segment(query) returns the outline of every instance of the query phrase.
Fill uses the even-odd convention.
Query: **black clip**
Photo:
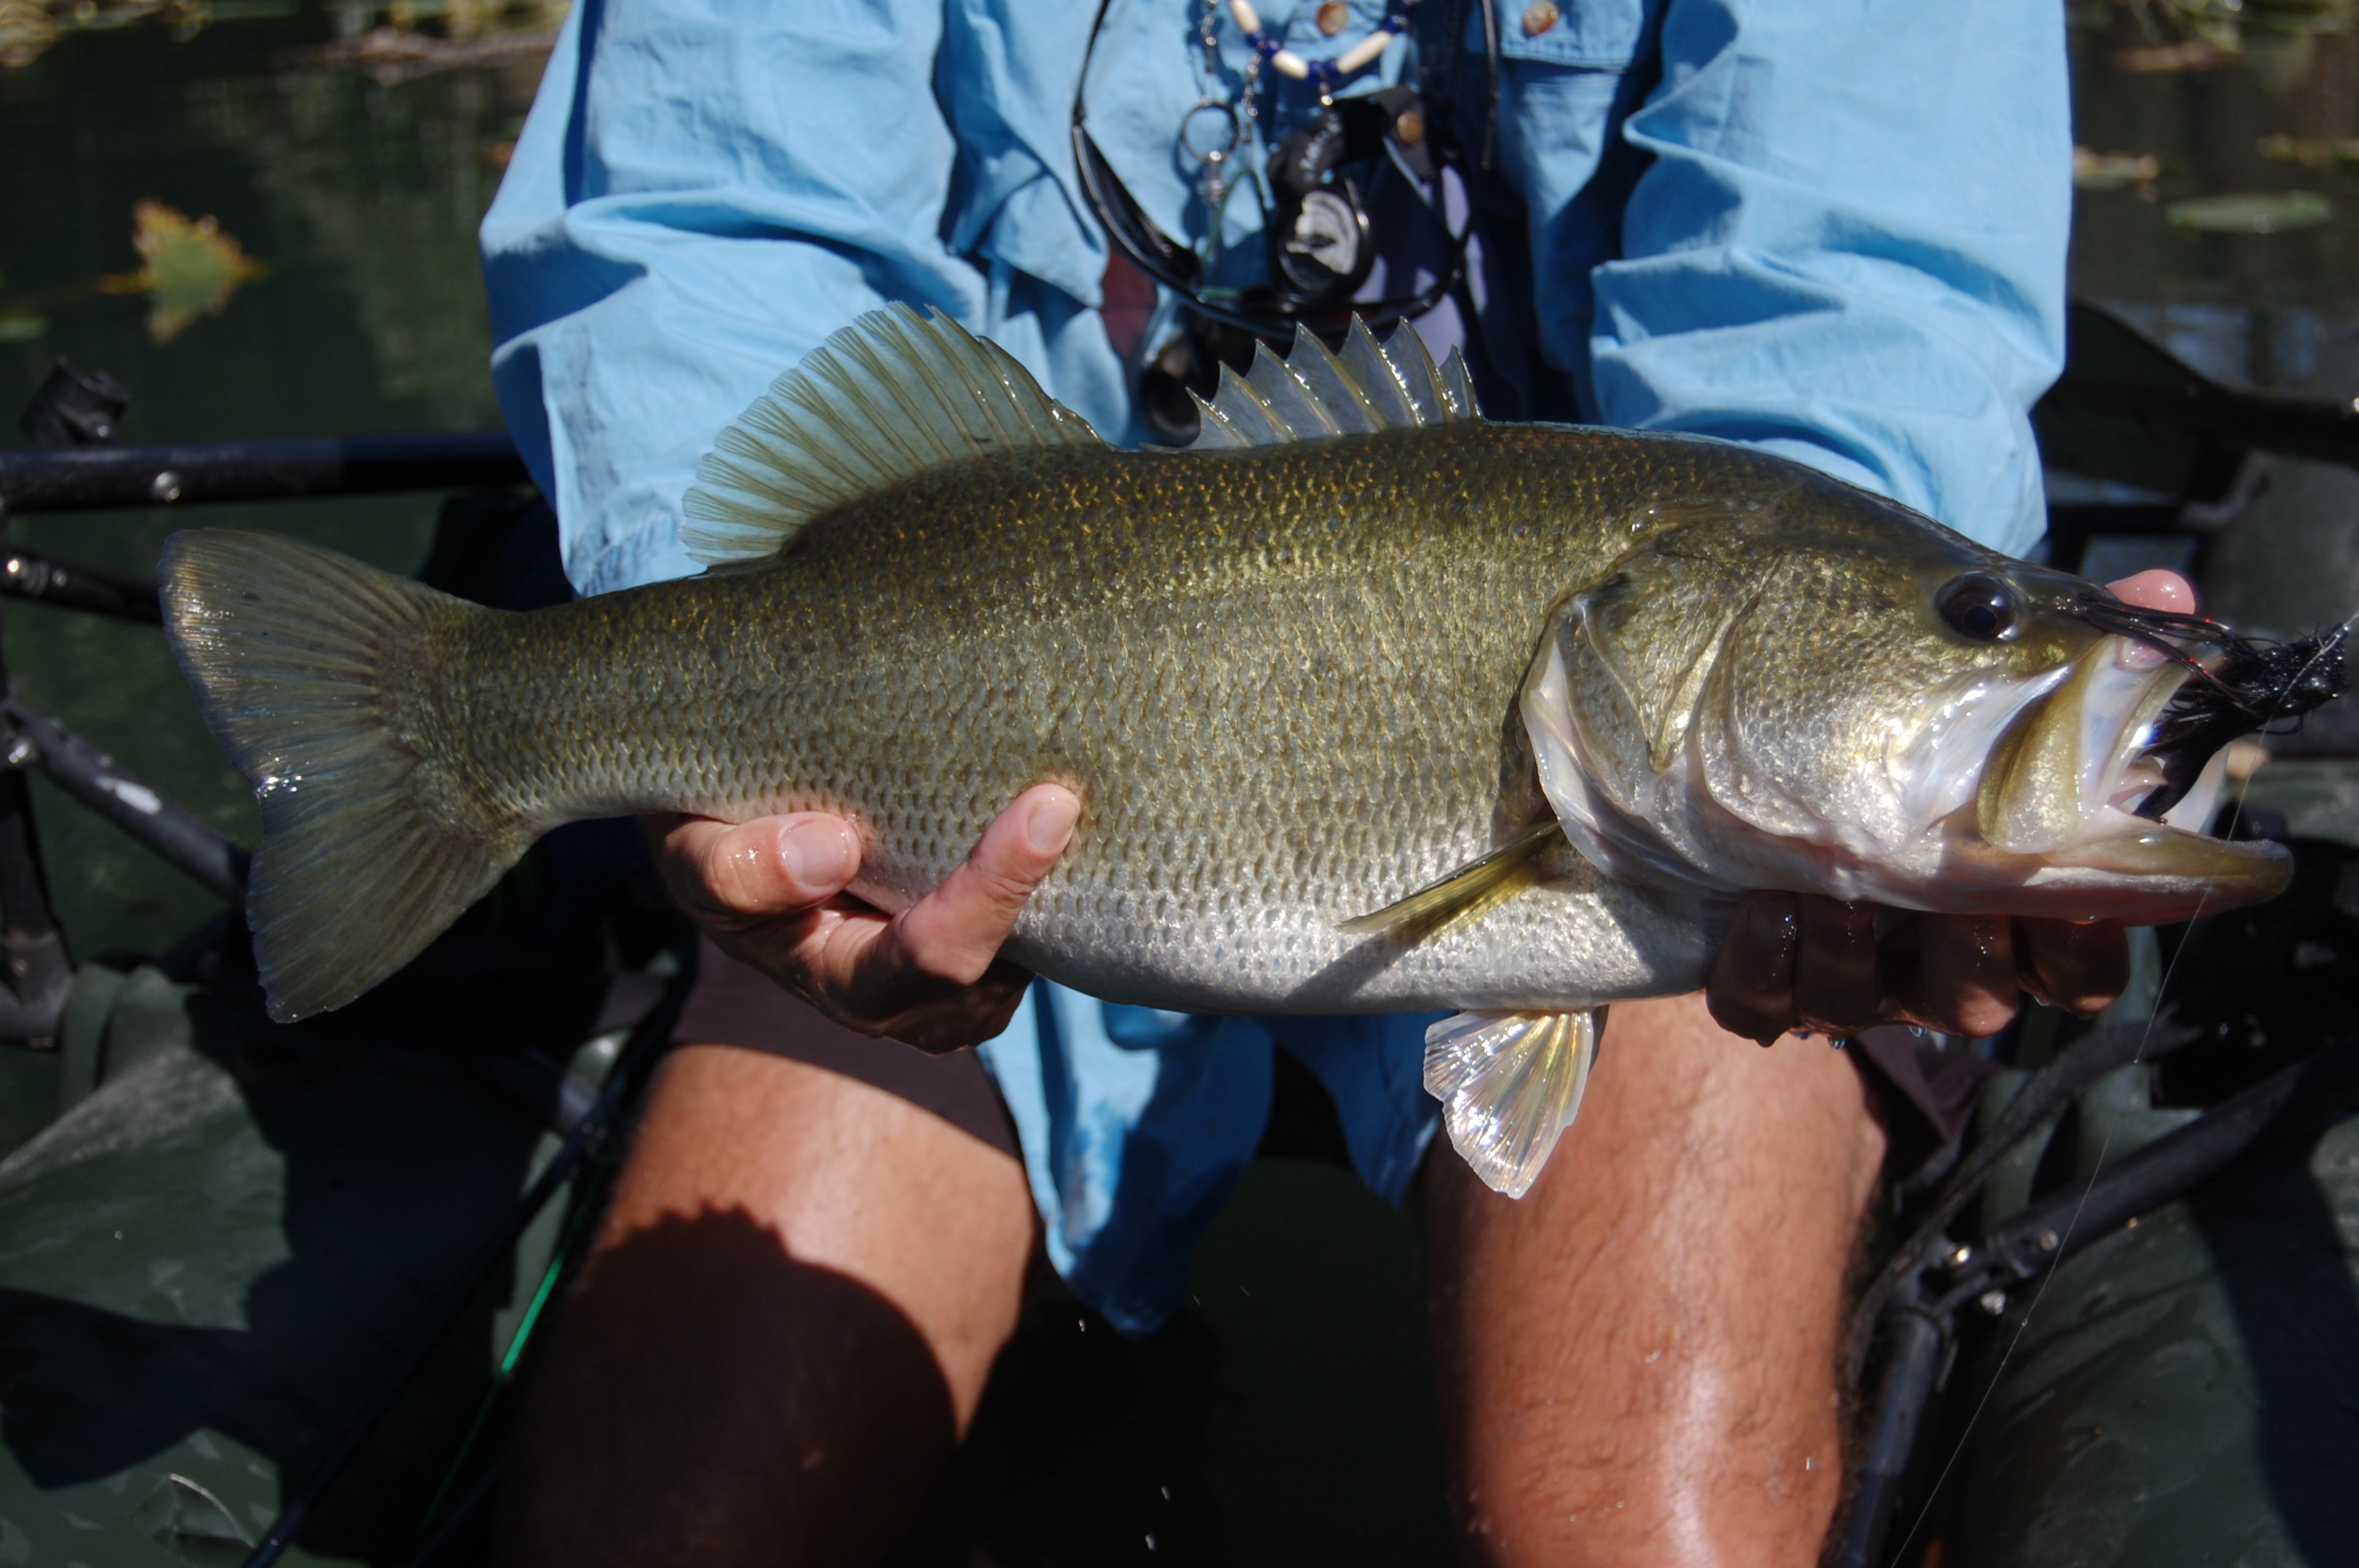
[[[128,392],[103,372],[84,376],[60,357],[20,415],[19,427],[38,447],[49,450],[113,443],[130,398]]]

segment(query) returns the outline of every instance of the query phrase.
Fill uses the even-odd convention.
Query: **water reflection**
[[[2327,148],[2359,134],[2359,37],[2349,31],[2307,30],[2311,20],[2349,25],[2347,4],[2271,9],[2248,1],[2248,12],[2276,17],[2268,26],[2222,29],[2209,8],[2113,6],[2075,15],[2075,128],[2082,157],[2072,261],[2074,291],[2108,303],[2215,303],[2251,307],[2299,306],[2341,319],[2359,314],[2359,193],[2332,156],[2288,157],[2288,149]],[[2253,197],[2252,212],[2293,206],[2327,216],[2300,232],[2207,231],[2201,223],[2175,229],[2169,216],[2172,204]],[[2156,37],[2165,24],[2191,37]]]
[[[57,357],[110,373],[134,394],[122,435],[126,442],[493,427],[498,418],[486,372],[489,332],[473,238],[538,80],[537,55],[382,85],[349,66],[297,63],[380,16],[366,6],[306,11],[214,26],[182,42],[158,26],[69,31],[30,66],[0,74],[0,421],[9,422]],[[10,664],[27,695],[225,829],[250,841],[256,830],[245,793],[205,733],[155,633],[27,606],[8,615]],[[70,938],[78,953],[160,949],[211,912],[204,895],[55,795],[42,795],[41,827]],[[156,297],[102,294],[94,281],[141,267],[132,213],[144,201],[209,217],[271,273],[165,333],[150,333]],[[435,503],[426,499],[208,509],[207,524],[285,528],[398,570],[414,569],[426,547]],[[16,522],[25,542],[118,570],[150,572],[163,535],[190,520],[160,513]]]
[[[216,25],[293,18],[301,9],[297,0],[0,0],[0,69],[20,70],[31,65],[60,40],[78,33],[110,31],[153,25],[183,43]],[[464,63],[489,64],[502,52],[463,47],[506,32],[550,32],[566,9],[568,0],[332,0],[324,9],[341,39],[358,38],[381,13],[390,24],[380,33],[421,48],[423,55],[433,58],[444,45],[460,46],[449,58]],[[433,23],[438,32],[425,35],[414,30],[421,20]]]
[[[2347,0],[2267,5],[2252,1],[2233,27],[2228,5],[2113,6],[2074,15],[2077,216],[2071,270],[2075,293],[2101,303],[2216,380],[2344,398],[2359,396],[2359,165],[2342,149],[2359,151],[2359,43]],[[2211,608],[2240,625],[2292,635],[2340,621],[2359,606],[2359,475],[2331,466],[2256,455],[2233,487],[2239,509],[2213,545],[2205,570]]]

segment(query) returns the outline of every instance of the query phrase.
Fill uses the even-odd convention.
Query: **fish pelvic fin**
[[[1330,351],[1310,331],[1299,326],[1293,349],[1283,362],[1259,343],[1250,371],[1242,378],[1224,364],[1215,397],[1209,403],[1191,393],[1200,412],[1200,432],[1189,451],[1217,450],[1480,419],[1480,412],[1463,359],[1456,351],[1438,368],[1412,327],[1402,322],[1382,344],[1356,316],[1340,355]]]
[[[163,551],[163,597],[167,634],[213,734],[255,789],[265,831],[249,867],[247,917],[272,1018],[287,1023],[345,1004],[407,963],[490,888],[538,836],[540,826],[509,816],[473,790],[437,752],[438,730],[421,679],[431,643],[470,618],[497,614],[297,539],[206,529],[175,534]]]
[[[932,468],[1016,449],[1105,445],[1084,418],[1049,397],[1022,365],[999,346],[969,333],[938,309],[922,316],[905,304],[862,314],[784,374],[714,441],[683,501],[682,543],[691,556],[710,567],[769,557],[787,548],[811,521]]]
[[[1542,857],[1564,834],[1560,824],[1552,816],[1520,832],[1509,841],[1436,881],[1372,913],[1343,922],[1339,928],[1348,935],[1392,934],[1410,942],[1426,940],[1478,919],[1538,882],[1542,876]]]
[[[1526,1195],[1579,1108],[1595,1059],[1607,1010],[1599,1008],[1566,1012],[1461,1013],[1432,1025],[1427,1033],[1423,1086],[1442,1103],[1443,1123],[1454,1149],[1486,1185],[1514,1199]]]

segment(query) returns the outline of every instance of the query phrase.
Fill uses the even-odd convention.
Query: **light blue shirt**
[[[1537,356],[1584,420],[1749,441],[1897,499],[2002,550],[2022,552],[2045,527],[2038,461],[2026,411],[2060,368],[2071,152],[2063,15],[2051,0],[1561,0],[1561,20],[1527,35],[1522,0],[1492,0],[1499,52],[1496,169],[1522,200],[1521,221],[1490,227],[1483,313],[1491,340]],[[591,593],[693,571],[678,538],[680,500],[712,438],[783,370],[854,315],[894,299],[935,306],[1000,342],[1104,434],[1137,438],[1126,367],[1096,313],[1108,248],[1077,192],[1068,132],[1095,0],[579,0],[565,27],[482,239],[496,337],[494,375],[507,421],[560,520],[569,576]],[[1149,1327],[1179,1300],[1187,1247],[1252,1150],[1270,1093],[1267,1029],[1111,1008],[1043,986],[990,1055],[1016,1119],[1056,1262],[1119,1324]],[[1202,0],[1113,0],[1092,68],[1090,131],[1144,209],[1168,233],[1200,236],[1204,215],[1176,131],[1207,88],[1197,39]],[[1272,1023],[1330,1085],[1362,1173],[1397,1200],[1433,1126],[1413,1065],[1422,1020]],[[1415,40],[1395,45],[1370,80],[1459,55],[1461,115],[1481,124],[1482,16],[1442,27],[1448,0],[1423,0]],[[1332,39],[1314,26],[1315,0],[1260,6],[1301,54],[1340,55],[1383,14],[1372,0]],[[1307,93],[1264,94],[1281,127],[1312,106]],[[1244,47],[1220,5],[1219,43],[1233,66]],[[1252,226],[1249,199],[1231,206],[1231,233]]]

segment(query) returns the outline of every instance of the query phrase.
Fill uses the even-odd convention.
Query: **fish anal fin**
[[[1604,1023],[1606,1008],[1562,1012],[1461,1013],[1434,1024],[1427,1033],[1423,1086],[1441,1102],[1444,1126],[1453,1148],[1486,1185],[1514,1199],[1527,1195],[1581,1105]]]
[[[1082,417],[1053,401],[1011,355],[966,331],[938,309],[926,316],[898,304],[863,315],[803,357],[715,439],[682,503],[681,539],[691,556],[710,566],[776,556],[817,518],[930,469],[1011,449],[1104,444]]]
[[[1545,852],[1563,836],[1560,824],[1552,816],[1524,830],[1506,843],[1436,881],[1372,913],[1343,922],[1339,929],[1351,935],[1394,934],[1413,941],[1426,939],[1484,915],[1542,880]]]

